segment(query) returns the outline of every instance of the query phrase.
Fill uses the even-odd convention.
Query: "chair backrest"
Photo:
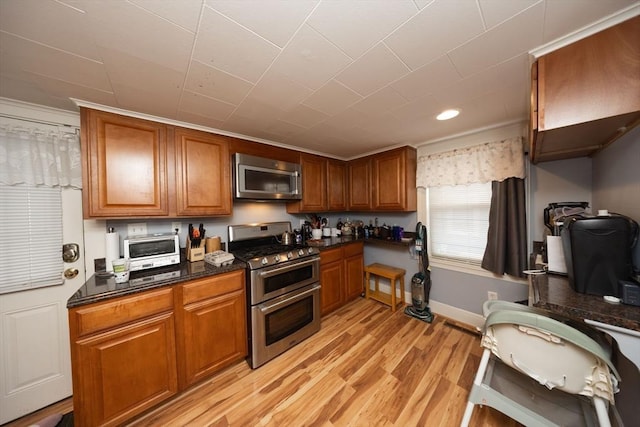
[[[613,403],[619,376],[611,361],[608,353],[593,339],[576,329],[542,314],[537,310],[523,306],[514,309],[501,305],[497,305],[487,312],[482,343],[483,347],[488,348],[507,365],[529,376],[550,389],[555,388],[573,394],[602,397]]]

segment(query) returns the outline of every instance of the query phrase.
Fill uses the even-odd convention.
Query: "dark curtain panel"
[[[524,180],[519,178],[509,178],[501,182],[493,181],[487,244],[481,266],[485,269],[499,275],[507,274],[518,277],[524,277],[523,270],[527,269],[526,238],[525,195]]]

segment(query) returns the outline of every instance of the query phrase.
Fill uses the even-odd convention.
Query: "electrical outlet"
[[[127,225],[128,236],[135,236],[146,235],[147,233],[147,224],[145,223],[133,223]]]
[[[180,222],[172,222],[171,227],[171,233],[175,233],[180,234],[181,230],[182,223]]]
[[[492,291],[488,291],[488,299],[491,300],[496,300],[498,299],[498,295],[497,292]]]

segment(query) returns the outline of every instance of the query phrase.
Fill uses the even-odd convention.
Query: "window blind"
[[[62,205],[60,188],[17,186],[0,185],[0,278],[0,294],[54,285],[63,284],[62,236]]]
[[[436,187],[428,189],[427,205],[429,226],[429,244],[430,252],[433,257],[445,258],[479,265],[483,256],[487,240],[487,234],[489,222],[489,213],[491,198],[491,182],[466,185]]]

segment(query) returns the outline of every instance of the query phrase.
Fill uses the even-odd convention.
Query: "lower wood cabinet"
[[[173,311],[173,290],[169,288],[151,291],[76,308],[69,311],[72,359],[74,425],[87,426],[118,425],[137,414],[152,407],[178,392],[175,338],[175,319]]]
[[[185,388],[213,374],[222,368],[245,358],[247,353],[246,307],[244,270],[234,272],[193,281],[181,286],[181,307],[177,309],[179,327],[177,331],[180,387]]]
[[[322,315],[328,314],[338,308],[361,295],[363,288],[364,261],[363,252],[363,242],[355,242],[346,245],[321,251],[320,256],[321,312]]]
[[[247,353],[245,278],[245,270],[238,270],[167,287],[71,308],[69,314],[73,385],[74,423],[83,427],[121,425],[131,418],[153,407],[197,382],[211,376],[224,367],[243,359]]]

